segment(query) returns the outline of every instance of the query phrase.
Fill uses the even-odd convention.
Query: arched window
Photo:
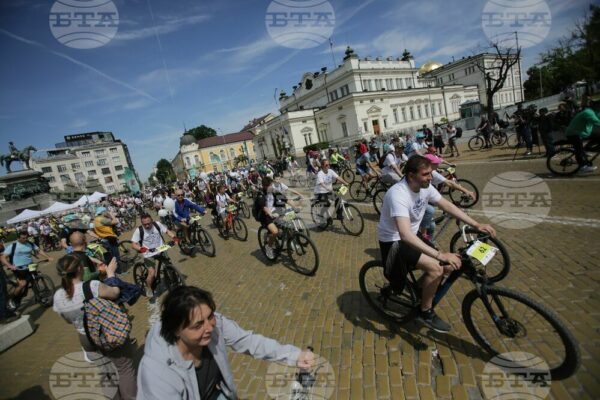
[[[223,150],[220,150],[220,156],[222,161],[226,160],[227,158],[225,150],[221,149]]]
[[[186,163],[187,164],[185,165],[189,167],[191,165],[190,158],[186,156],[185,159]]]
[[[230,154],[230,158],[232,159],[236,159],[234,158],[236,157],[234,148],[230,148],[229,150]]]
[[[197,155],[195,155],[194,158],[195,165],[199,164],[199,156]]]

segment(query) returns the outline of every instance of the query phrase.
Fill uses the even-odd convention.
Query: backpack
[[[262,204],[264,200],[264,194],[260,193],[259,193],[255,199],[253,204],[252,211],[252,215],[253,217],[256,221],[260,222],[260,218],[262,214],[262,209],[263,205]]]
[[[128,316],[117,304],[110,300],[94,297],[91,290],[91,281],[83,282],[84,302],[83,310],[84,314],[83,322],[86,335],[89,341],[100,350],[109,352],[114,350],[125,344],[129,337],[132,328]]]
[[[382,169],[384,168],[384,163],[386,159],[389,152],[388,153],[384,153],[379,159],[378,164],[379,168]]]
[[[140,237],[139,242],[138,242],[140,246],[143,246],[144,232],[144,230],[142,226],[139,226],[139,235]],[[160,228],[156,222],[157,221],[153,221],[153,224],[156,229],[161,237],[162,240],[162,234]],[[164,243],[164,238],[163,241]]]
[[[455,138],[460,138],[462,137],[462,133],[463,131],[461,127],[457,127],[456,130]]]

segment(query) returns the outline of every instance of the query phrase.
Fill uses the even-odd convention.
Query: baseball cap
[[[426,154],[425,157],[427,159],[433,164],[440,164],[441,162],[441,158],[433,154]]]

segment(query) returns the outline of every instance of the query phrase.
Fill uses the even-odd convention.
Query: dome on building
[[[188,145],[192,144],[196,142],[196,140],[194,136],[189,134],[186,134],[182,136],[180,140],[180,146]]]
[[[429,61],[421,66],[419,70],[419,74],[422,75],[432,71],[438,68],[443,66],[443,64],[433,61]]]

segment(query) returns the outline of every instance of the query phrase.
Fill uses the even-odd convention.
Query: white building
[[[41,150],[35,153],[31,162],[31,166],[34,170],[41,171],[48,180],[52,191],[63,191],[66,184],[73,184],[83,188],[87,177],[98,179],[107,193],[116,193],[127,190],[124,174],[127,167],[135,173],[127,146],[121,140],[115,139],[111,132],[94,132],[81,134],[64,136],[65,142],[57,144],[55,149]]]
[[[460,60],[443,65],[438,63],[430,63],[429,71],[423,76],[436,79],[438,86],[459,84],[464,85],[473,85],[477,86],[480,100],[482,104],[487,104],[485,73],[477,66],[481,66],[486,72],[490,72],[492,78],[497,78],[497,73],[493,68],[499,66],[500,60],[498,55],[493,53],[484,53],[469,57],[464,57]],[[509,70],[506,80],[501,90],[494,95],[494,108],[500,108],[515,104],[524,99],[521,75],[520,58],[517,63]]]
[[[459,84],[438,85],[435,78],[424,78],[412,59],[403,60],[398,58],[359,59],[352,49],[348,48],[342,65],[328,73],[324,67],[320,72],[304,74],[301,81],[294,89],[290,97],[283,90],[279,98],[281,114],[260,128],[254,140],[258,158],[274,158],[286,153],[301,156],[303,147],[320,142],[345,146],[358,139],[375,135],[412,132],[426,124],[430,126],[445,119],[452,121],[460,118],[460,103],[478,99],[478,87]]]

